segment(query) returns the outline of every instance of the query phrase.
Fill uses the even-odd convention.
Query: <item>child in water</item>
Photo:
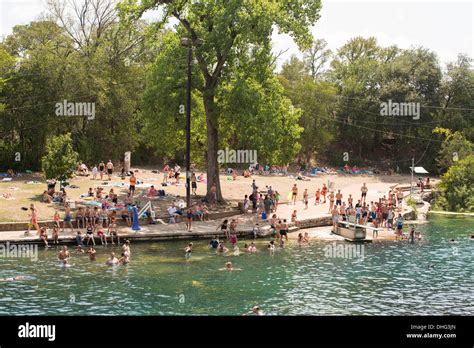
[[[185,258],[188,259],[192,256],[191,255],[193,247],[193,243],[192,242],[190,243],[186,246],[184,250],[185,252]]]
[[[242,270],[238,268],[234,268],[232,262],[228,261],[230,262],[226,262],[225,267],[218,270],[223,271],[238,271]]]

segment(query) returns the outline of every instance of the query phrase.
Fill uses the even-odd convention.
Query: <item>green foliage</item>
[[[407,205],[412,208],[412,209],[414,213],[414,218],[416,219],[418,215],[417,209],[417,205],[416,200],[412,199],[414,198],[409,198],[407,201]]]
[[[48,179],[55,179],[61,181],[65,181],[68,179],[72,178],[77,166],[79,158],[78,153],[73,150],[71,135],[69,133],[50,138],[46,143],[45,155],[41,158],[42,170],[47,180]]]
[[[438,187],[439,190],[435,202],[435,207],[443,210],[455,212],[474,212],[474,155],[472,154],[457,162],[449,168],[447,172],[442,176],[441,181]]]
[[[465,137],[461,131],[451,132],[450,130],[439,128],[437,128],[432,131],[435,133],[445,134],[446,137],[441,145],[441,148],[438,155],[437,162],[442,171],[444,172],[455,163],[455,161],[461,160],[474,153],[474,144],[469,141]]]
[[[335,110],[334,99],[336,96],[336,89],[332,84],[326,81],[314,80],[309,74],[310,70],[306,69],[304,63],[293,56],[290,62],[283,65],[280,80],[285,88],[285,93],[291,100],[295,108],[302,114],[299,120],[299,124],[303,130],[300,141],[302,147],[300,155],[303,161],[307,163],[312,159],[317,159],[333,139],[333,133],[336,129],[332,120]]]

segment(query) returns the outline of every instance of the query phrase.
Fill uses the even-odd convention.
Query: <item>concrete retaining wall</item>
[[[0,222],[0,232],[11,231],[22,231],[28,229],[28,222]],[[238,209],[233,209],[228,211],[213,213],[209,214],[209,219],[213,220],[217,219],[221,219],[229,217],[236,215],[240,213]],[[38,222],[40,227],[46,226],[50,226],[53,224],[53,220],[44,220]],[[125,226],[125,222],[117,215],[117,226]],[[165,222],[169,222],[169,215],[159,216],[155,218],[164,220]],[[78,228],[77,227],[73,219],[74,227]],[[180,221],[185,218],[183,216]],[[61,222],[62,225],[62,219]]]

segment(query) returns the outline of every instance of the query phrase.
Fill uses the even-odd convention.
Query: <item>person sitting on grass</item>
[[[48,193],[48,191],[44,191],[42,195],[42,202],[45,203],[52,203],[52,195],[51,197]]]
[[[148,198],[152,199],[156,198],[156,197],[158,193],[153,184],[148,191],[147,196]]]

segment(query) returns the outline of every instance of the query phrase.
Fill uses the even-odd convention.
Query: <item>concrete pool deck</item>
[[[183,239],[210,239],[214,236],[222,237],[224,236],[219,227],[223,219],[237,219],[238,223],[236,233],[238,237],[253,237],[253,227],[259,222],[260,233],[259,237],[271,237],[269,220],[265,221],[253,214],[234,214],[222,218],[206,221],[193,221],[193,232],[186,231],[186,226],[184,222],[173,224],[142,225],[140,231],[136,232],[126,226],[118,226],[118,233],[122,241],[128,239],[135,242],[144,241],[157,241]],[[298,231],[305,230],[313,240],[330,241],[344,240],[343,237],[331,233],[332,226],[331,215],[324,213],[315,214],[309,209],[305,211],[303,203],[297,201],[296,205],[285,204],[278,207],[278,216],[283,218],[290,214],[295,208],[302,212],[298,214],[304,218],[298,218],[298,226],[290,225],[290,232],[288,236],[290,240],[297,239]],[[31,231],[29,236],[24,235],[25,230],[18,231],[4,231],[0,233],[0,243],[8,242],[22,244],[42,244],[35,230]],[[366,241],[370,242],[374,241],[395,240],[394,230],[379,231],[378,238],[373,238],[372,233],[368,231]],[[59,233],[59,244],[75,244],[76,233],[67,228],[63,233]],[[100,239],[95,237],[96,244],[100,244]],[[51,237],[51,231],[48,231],[48,236]],[[81,229],[84,235],[85,230]]]

